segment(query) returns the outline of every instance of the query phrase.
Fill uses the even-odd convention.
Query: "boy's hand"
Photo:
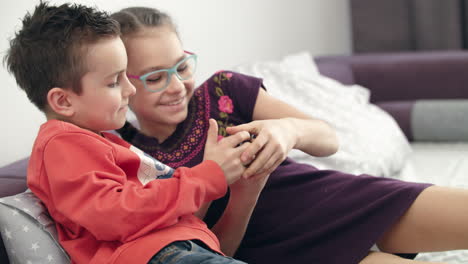
[[[213,119],[209,119],[209,127],[204,155],[204,160],[213,160],[221,167],[225,174],[226,180],[229,185],[239,179],[246,169],[245,165],[249,162],[242,163],[240,157],[241,155],[250,144],[249,142],[239,145],[239,144],[250,139],[250,134],[245,131],[241,131],[223,139],[218,142],[218,127],[216,121]]]

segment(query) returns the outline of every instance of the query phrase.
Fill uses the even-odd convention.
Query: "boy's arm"
[[[50,188],[50,198],[57,212],[65,217],[89,230],[100,240],[114,240],[125,241],[134,239],[152,230],[162,228],[176,224],[181,216],[196,212],[202,204],[222,196],[226,191],[226,181],[221,170],[217,164],[211,161],[207,161],[193,168],[179,168],[170,179],[156,179],[143,186],[137,182],[128,181],[124,171],[116,165],[113,150],[111,146],[89,135],[72,135],[68,134],[56,137],[48,143],[44,151],[44,165],[48,175],[48,185],[42,188]]]

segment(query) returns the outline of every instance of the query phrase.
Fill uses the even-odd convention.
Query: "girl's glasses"
[[[140,76],[133,75],[127,74],[128,78],[138,79],[142,81],[144,85],[145,89],[151,92],[160,92],[166,89],[169,85],[173,74],[181,81],[186,80],[190,78],[194,75],[196,69],[197,59],[197,55],[191,52],[185,51],[188,55],[171,68],[167,69],[163,69],[150,72]]]

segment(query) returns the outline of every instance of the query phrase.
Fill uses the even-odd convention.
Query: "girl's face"
[[[136,95],[130,99],[130,107],[137,117],[142,132],[149,135],[157,137],[158,139],[167,137],[175,131],[177,125],[187,117],[188,105],[190,99],[193,94],[194,85],[194,81],[193,77],[183,81],[180,80],[173,74],[166,89],[159,92],[153,92],[146,90],[142,81],[138,79],[129,79],[136,88]],[[149,72],[158,70],[171,68],[187,56],[183,49],[177,34],[169,27],[165,26],[148,28],[141,33],[125,38],[124,39],[128,57],[128,68],[127,73],[130,75],[140,76]]]

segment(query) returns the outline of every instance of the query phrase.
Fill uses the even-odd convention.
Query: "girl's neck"
[[[151,123],[141,122],[139,119],[140,129],[140,130],[143,134],[156,138],[160,144],[162,143],[168,138],[175,132],[177,128],[177,124],[173,125],[155,123]]]

